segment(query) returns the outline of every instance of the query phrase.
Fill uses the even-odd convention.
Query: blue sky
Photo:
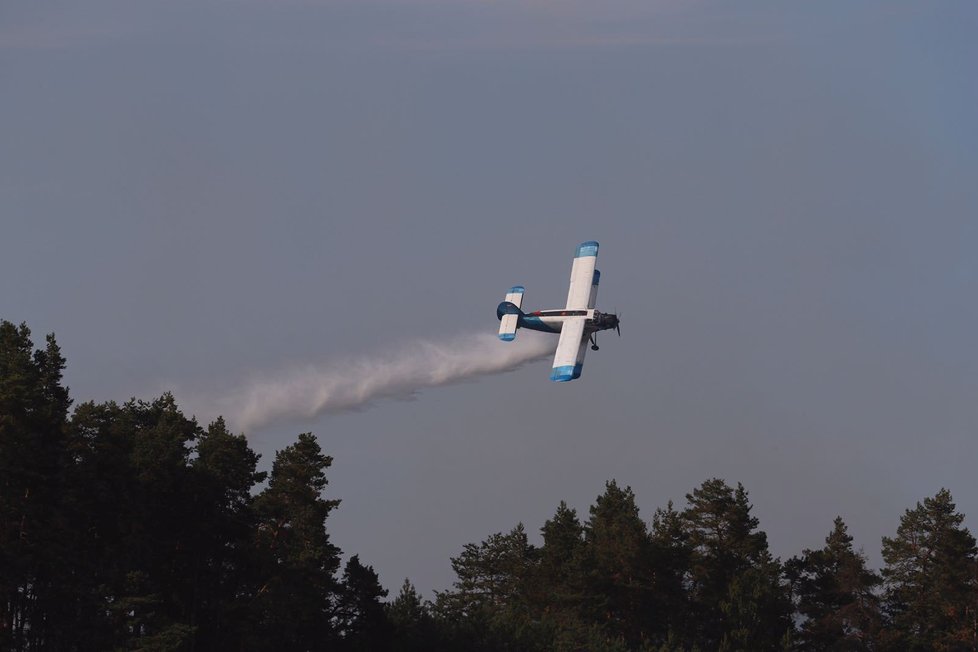
[[[308,429],[335,458],[329,491],[344,502],[328,524],[338,545],[375,567],[391,589],[407,575],[424,591],[449,586],[449,557],[471,542],[523,522],[534,532],[563,499],[583,513],[611,477],[634,488],[644,517],[714,476],[745,484],[776,555],[819,546],[838,513],[876,564],[880,537],[894,532],[903,509],[947,486],[975,528],[978,406],[978,263],[978,151],[977,10],[972,3],[564,2],[238,0],[6,3],[0,9],[0,316],[58,336],[69,362],[66,378],[76,401],[150,397],[171,387],[183,402],[292,365],[383,357],[416,341],[496,330],[495,306],[513,283],[525,284],[527,307],[560,307],[576,244],[601,241],[599,308],[623,312],[623,336],[590,353],[581,382],[552,385],[546,362],[357,412],[247,433],[264,460]]]

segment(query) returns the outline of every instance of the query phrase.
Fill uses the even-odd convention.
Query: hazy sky
[[[327,523],[336,544],[370,564],[393,590],[408,576],[425,592],[451,585],[449,558],[465,545],[523,521],[534,535],[562,498],[583,513],[612,477],[634,489],[644,517],[714,476],[745,485],[776,556],[820,546],[838,513],[877,565],[881,536],[894,534],[903,510],[946,486],[978,529],[978,39],[978,6],[971,2],[619,2],[516,0],[289,0],[3,2],[0,15],[0,316],[57,335],[69,363],[66,378],[76,401],[155,397],[170,388],[184,406],[255,377],[307,363],[340,365],[402,351],[414,342],[496,331],[495,307],[511,284],[524,283],[529,308],[561,307],[576,244],[601,241],[599,309],[622,311],[622,339],[605,337],[577,383],[551,384],[548,361],[352,413],[247,432],[268,469],[274,452],[308,429],[335,458],[328,492],[343,503]]]

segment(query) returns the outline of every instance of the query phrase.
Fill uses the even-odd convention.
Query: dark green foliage
[[[342,583],[336,614],[338,629],[344,640],[346,649],[364,651],[386,649],[390,647],[392,632],[384,607],[380,600],[388,595],[388,591],[381,586],[377,575],[372,567],[361,565],[358,555],[353,555],[344,568]]]
[[[153,640],[156,635],[166,633],[165,640],[174,640],[175,632],[185,632],[189,645],[208,606],[206,592],[210,590],[206,546],[220,547],[224,544],[205,541],[219,508],[209,503],[203,475],[190,463],[194,445],[201,429],[179,411],[172,396],[166,394],[152,402],[132,400],[121,407],[113,403],[80,405],[71,423],[77,490],[73,493],[76,506],[77,549],[89,565],[87,594],[95,599],[82,605],[94,630],[86,638],[98,647],[131,647],[138,640]],[[102,613],[111,614],[108,624],[97,616]],[[217,496],[210,496],[210,503],[218,502]]]
[[[797,597],[797,610],[804,620],[797,635],[797,648],[801,650],[870,650],[880,631],[881,619],[879,600],[875,590],[880,583],[879,576],[867,568],[865,556],[852,548],[852,540],[842,519],[838,516],[834,522],[834,528],[827,538],[825,547],[819,550],[805,550],[801,557],[793,558],[786,563],[786,573]]]
[[[615,481],[607,482],[605,493],[597,497],[596,502],[590,509],[590,518],[585,527],[585,553],[586,611],[589,622],[601,627],[609,638],[637,645],[648,638],[652,581],[647,528],[640,516],[631,488],[620,489]]]
[[[71,635],[63,624],[70,615],[66,600],[74,588],[62,578],[71,576],[71,552],[67,510],[61,498],[67,487],[70,471],[65,420],[70,401],[67,390],[60,383],[65,363],[53,336],[48,336],[45,349],[34,351],[28,327],[0,320],[0,649],[64,645]]]
[[[678,649],[682,636],[692,625],[689,621],[691,611],[689,594],[687,587],[691,572],[692,549],[682,515],[674,509],[673,502],[669,501],[665,509],[657,509],[653,517],[649,551],[653,592],[650,608],[656,640],[665,641],[666,649]]]
[[[585,523],[563,501],[541,528],[542,546],[532,544],[522,524],[466,546],[450,561],[457,576],[452,588],[425,602],[408,580],[391,602],[376,573],[353,554],[340,574],[340,551],[332,542],[325,523],[340,501],[325,497],[330,458],[309,433],[277,453],[269,475],[258,470],[259,456],[219,418],[205,428],[183,414],[169,393],[151,401],[82,403],[69,418],[70,399],[61,382],[65,362],[52,335],[35,351],[28,328],[0,320],[0,650],[150,650],[605,651],[682,652],[724,650],[977,650],[978,547],[946,489],[905,513],[894,538],[883,538],[883,578],[871,571],[839,518],[821,550],[806,550],[783,566],[772,556],[744,488],[711,478],[687,495],[685,508],[656,509],[649,528],[640,516],[633,491],[611,480],[589,509]]]
[[[277,455],[271,483],[258,497],[252,493],[267,474],[257,471],[258,458],[242,436],[230,433],[221,418],[204,430],[182,414],[169,393],[155,400],[81,404],[68,419],[69,395],[60,382],[64,361],[51,335],[44,350],[34,351],[28,328],[0,321],[0,649],[142,650],[257,649],[319,649],[340,637],[332,615],[346,588],[335,577],[340,553],[329,541],[324,521],[337,502],[322,499],[329,462],[308,434]]]
[[[932,498],[928,498],[911,510],[906,511],[893,538],[883,537],[882,550],[885,566],[882,572],[884,583],[884,606],[891,625],[882,641],[887,649],[920,650],[974,650],[976,645],[976,542],[970,532],[962,526],[964,515],[957,512],[950,493],[944,488]]]
[[[791,629],[790,604],[786,588],[781,583],[780,564],[769,555],[765,532],[758,530],[758,520],[749,514],[752,508],[742,484],[735,490],[719,479],[710,479],[686,496],[688,505],[682,516],[685,539],[690,549],[689,593],[691,618],[690,639],[706,649],[737,650],[772,650],[780,648],[785,634]]]
[[[230,433],[220,417],[200,437],[197,444],[197,457],[192,463],[192,470],[196,473],[194,563],[194,608],[192,624],[198,625],[194,642],[197,649],[226,649],[245,646],[249,626],[242,621],[249,615],[249,605],[244,604],[238,597],[254,595],[258,579],[252,576],[256,556],[252,546],[257,520],[252,504],[251,489],[266,478],[266,473],[256,471],[259,456],[251,450],[243,436]]]
[[[385,607],[388,622],[391,629],[390,648],[393,652],[420,652],[433,649],[439,637],[436,624],[431,614],[431,604],[423,600],[409,580],[405,579],[399,595]]]
[[[536,623],[530,614],[530,595],[533,590],[532,575],[539,551],[529,544],[524,527],[520,524],[507,534],[497,533],[479,544],[466,544],[460,556],[451,559],[452,566],[458,577],[453,590],[437,593],[435,612],[438,619],[448,630],[450,639],[465,647],[476,649],[525,649],[535,646],[533,642],[538,635]]]
[[[554,649],[574,649],[587,639],[588,633],[584,614],[585,580],[585,551],[584,528],[580,522],[575,511],[561,501],[553,517],[546,522],[541,529],[543,544],[539,555],[540,562],[535,576],[534,615],[553,630]]]
[[[153,581],[145,572],[133,571],[128,573],[118,588],[119,593],[113,595],[104,607],[115,634],[115,649],[138,650],[176,650],[189,648],[195,628],[184,622],[180,622],[167,615],[167,602],[161,594],[154,592]]]
[[[687,497],[690,505],[682,513],[669,506],[655,513],[651,534],[640,517],[633,492],[611,480],[589,510],[590,518],[583,526],[564,502],[542,528],[544,544],[538,551],[528,544],[521,525],[507,535],[497,534],[478,545],[466,544],[461,556],[452,560],[458,577],[454,591],[440,594],[435,613],[452,629],[453,641],[473,649],[501,649],[518,641],[518,649],[561,650],[777,650],[790,646],[792,629],[790,597],[778,562],[769,555],[765,533],[759,531],[743,486],[733,489],[720,480],[710,480]]]
[[[284,645],[292,649],[312,649],[312,643],[325,646],[335,635],[330,620],[340,588],[334,576],[339,564],[339,550],[331,544],[325,528],[325,519],[340,501],[321,498],[327,483],[325,472],[333,460],[323,453],[312,434],[303,433],[296,443],[279,452],[273,465],[268,487],[257,496],[254,506],[258,520],[256,539],[259,585],[253,597],[253,606],[261,629],[273,636],[263,640],[263,645]]]

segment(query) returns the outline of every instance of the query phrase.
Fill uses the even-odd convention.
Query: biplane
[[[620,334],[619,315],[610,313],[602,313],[595,308],[600,276],[600,272],[595,268],[599,244],[593,240],[578,245],[574,258],[566,304],[563,309],[543,310],[527,313],[521,311],[525,287],[520,285],[512,287],[497,308],[497,316],[500,322],[498,337],[505,342],[515,340],[517,330],[523,328],[543,332],[560,334],[550,377],[551,381],[562,382],[574,380],[581,376],[587,346],[590,342],[592,350],[598,350],[596,335],[599,331],[614,329]]]

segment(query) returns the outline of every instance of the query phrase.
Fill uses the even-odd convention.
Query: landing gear
[[[592,350],[596,351],[600,349],[596,343],[596,337],[595,333],[590,334],[591,350]]]

